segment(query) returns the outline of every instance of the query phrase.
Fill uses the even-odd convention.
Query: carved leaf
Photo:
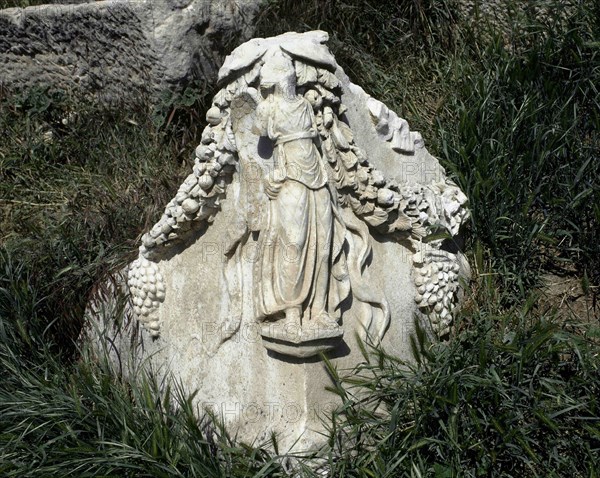
[[[326,158],[329,163],[334,164],[336,163],[336,151],[331,138],[327,137],[322,143],[322,150],[323,154]]]
[[[348,125],[342,121],[340,121],[336,119],[336,123],[340,131],[343,135],[348,143],[351,144],[354,142],[354,135],[352,131]]]
[[[412,222],[408,216],[399,211],[398,216],[394,222],[389,226],[389,232],[402,231],[408,231],[412,230],[413,226]]]
[[[325,101],[326,101],[332,104],[338,104],[340,101],[339,97],[338,97],[326,88],[319,84],[316,84],[315,87],[319,92]]]
[[[387,212],[381,209],[377,208],[371,213],[373,214],[363,216],[363,219],[370,225],[374,227],[380,226],[386,222],[388,218]]]
[[[353,152],[349,150],[350,151],[340,151],[338,155],[342,163],[347,170],[353,169],[357,164],[357,159]]]
[[[261,62],[257,62],[252,69],[245,74],[243,78],[246,84],[250,85],[256,82],[259,78],[260,69],[262,65]]]
[[[308,65],[300,61],[296,61],[295,64],[296,69],[297,81],[298,86],[303,86],[307,84],[317,83],[318,77],[317,70],[314,66]]]
[[[253,39],[235,49],[232,54],[227,56],[219,72],[218,81],[221,82],[235,73],[247,68],[263,56],[266,51],[267,47],[263,39]]]
[[[346,151],[350,149],[350,145],[346,138],[338,126],[338,122],[336,121],[332,124],[331,130],[331,136],[333,140],[336,147],[342,151]]]
[[[310,48],[308,52],[305,45],[294,43],[296,42],[290,42],[286,44],[280,45],[281,50],[289,54],[293,57],[304,61],[322,66],[332,71],[335,71],[337,67],[337,62],[326,46],[321,44],[314,43],[314,48]]]
[[[215,96],[212,103],[221,109],[226,109],[229,104],[228,100],[227,102],[227,97],[228,93],[226,89],[221,89]]]
[[[319,69],[318,74],[319,82],[327,88],[327,89],[332,90],[338,88],[340,85],[339,81],[336,76],[332,73],[328,71],[323,69]]]
[[[346,172],[341,174],[343,174],[343,187],[350,187],[354,189],[356,189],[356,185],[355,174],[353,171],[346,171]]]
[[[363,195],[362,193],[362,198],[367,199],[375,200],[377,198],[378,194],[378,193],[377,189],[371,186],[367,186],[364,190]]]
[[[375,207],[374,203],[367,201],[363,203],[357,200],[357,201],[359,205],[354,209],[357,215],[361,215],[360,216],[372,213],[375,209]]]

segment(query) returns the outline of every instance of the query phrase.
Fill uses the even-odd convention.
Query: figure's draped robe
[[[346,309],[353,309],[349,319],[357,321],[364,340],[380,341],[390,322],[390,311],[386,299],[367,274],[371,252],[371,239],[367,225],[356,217],[350,209],[338,206],[336,190],[327,181],[325,163],[316,146],[318,138],[312,109],[308,101],[300,97],[290,100],[272,97],[257,105],[246,97],[236,105],[237,134],[243,144],[246,135],[268,136],[274,144],[275,168],[268,173],[264,191],[256,185],[254,174],[247,176],[254,153],[240,153],[242,192],[237,198],[237,208],[241,223],[232,225],[232,237],[228,242],[225,265],[223,271],[229,300],[225,300],[222,312],[223,326],[220,337],[208,353],[216,352],[220,344],[231,338],[239,329],[242,319],[242,266],[244,262],[242,250],[248,231],[260,230],[257,256],[253,256],[254,274],[252,297],[255,318],[259,320],[282,318],[287,308],[301,306],[304,312],[303,321],[317,318],[323,312],[338,320]],[[249,210],[262,210],[255,197],[265,193],[268,198],[267,215],[251,228]],[[255,114],[249,114],[255,108]]]
[[[262,124],[261,132],[274,142],[275,168],[268,174],[265,189],[270,199],[268,217],[260,236],[261,256],[257,264],[258,286],[257,316],[261,318],[270,317],[280,317],[285,310],[294,307],[301,307],[303,311],[303,323],[326,314],[333,318],[340,317],[339,304],[349,293],[348,274],[344,256],[342,252],[345,228],[336,211],[335,197],[328,187],[327,174],[315,142],[318,135],[311,106],[305,98],[286,99],[276,96],[261,105],[258,122]]]

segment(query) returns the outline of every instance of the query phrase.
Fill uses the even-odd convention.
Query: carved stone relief
[[[119,327],[92,314],[98,329],[119,368],[135,375],[140,367],[175,378],[191,393],[199,411],[211,409],[241,441],[265,440],[276,432],[281,449],[303,450],[323,443],[323,414],[339,406],[338,398],[326,391],[331,379],[319,353],[323,352],[337,370],[350,370],[363,360],[361,341],[381,345],[388,352],[408,361],[416,316],[433,334],[444,335],[450,328],[460,300],[461,280],[469,272],[462,255],[452,243],[468,215],[465,195],[447,178],[438,161],[427,152],[420,134],[410,131],[407,122],[350,81],[326,46],[327,33],[318,31],[249,41],[231,52],[219,72],[220,89],[206,115],[207,124],[196,149],[194,166],[156,224],[143,236],[138,259],[128,267],[126,288],[131,300]]]
[[[345,93],[335,72],[340,70],[325,44],[328,35],[322,31],[247,41],[227,58],[218,76],[222,86],[206,115],[208,124],[197,148],[194,168],[166,208],[162,217],[143,238],[139,259],[130,266],[128,281],[137,317],[152,336],[158,337],[162,326],[156,314],[167,292],[159,265],[173,247],[200,232],[214,220],[233,180],[247,190],[237,199],[238,213],[229,231],[224,254],[228,259],[224,267],[230,294],[229,321],[240,320],[240,276],[235,271],[236,256],[251,235],[257,236],[258,258],[254,264],[253,310],[266,348],[286,355],[306,357],[334,348],[345,332],[341,322],[347,300],[364,304],[361,322],[365,338],[380,341],[393,318],[385,296],[366,280],[373,232],[405,244],[414,252],[414,280],[418,291],[415,299],[421,311],[429,317],[435,333],[447,333],[458,296],[461,262],[457,255],[440,249],[441,240],[423,244],[423,238],[442,231],[453,238],[468,215],[465,196],[447,177],[425,184],[392,180],[374,166],[370,153],[357,144],[343,99]],[[425,147],[420,134],[410,131],[407,123],[382,103],[366,95],[364,99],[377,137],[398,154],[398,160]]]

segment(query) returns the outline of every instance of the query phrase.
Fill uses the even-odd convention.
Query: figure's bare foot
[[[323,312],[323,313],[319,314],[314,321],[315,326],[330,330],[334,330],[340,328],[338,321],[327,313]]]
[[[296,325],[299,327],[301,326],[301,307],[294,307],[285,310],[285,317],[282,322],[287,325],[287,324],[291,324]]]
[[[302,324],[301,317],[302,319],[302,312],[300,307],[294,307],[285,310],[285,318],[280,321],[277,325],[282,327],[285,335],[291,340],[297,339],[301,336]]]

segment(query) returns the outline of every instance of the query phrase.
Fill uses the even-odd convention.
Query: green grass
[[[527,308],[507,314],[490,310],[490,303],[486,308],[469,314],[467,323],[459,324],[465,329],[448,343],[429,344],[422,333],[414,342],[416,361],[414,365],[404,363],[378,349],[365,355],[366,362],[349,375],[339,374],[334,391],[342,397],[344,404],[332,426],[332,444],[342,458],[333,464],[334,476],[503,476],[578,477],[597,476],[600,469],[600,383],[598,379],[600,346],[589,337],[585,329],[566,328],[556,323],[553,317],[532,317]]]
[[[27,290],[14,290],[9,293],[11,304],[3,311],[11,320],[22,322],[24,327],[50,328],[46,331],[59,346],[70,349],[69,344],[77,337],[86,303],[92,287],[102,277],[132,259],[140,233],[150,226],[191,166],[194,136],[198,134],[199,114],[191,110],[181,115],[176,104],[169,110],[170,124],[160,127],[156,123],[167,123],[160,108],[152,115],[142,106],[123,111],[106,110],[96,104],[74,104],[70,97],[35,90],[26,96],[14,95],[4,97],[1,104],[0,127],[11,141],[3,144],[0,156],[0,210],[1,244],[4,250],[1,266],[9,290],[22,283]],[[205,109],[204,96],[197,96],[194,111]]]
[[[320,28],[331,32],[331,48],[350,78],[406,118],[468,196],[472,217],[466,231],[467,247],[475,275],[465,308],[448,343],[437,346],[415,337],[416,364],[405,364],[379,350],[370,351],[369,361],[352,374],[340,370],[333,391],[345,397],[342,413],[332,418],[331,476],[599,476],[599,470],[600,324],[595,316],[570,317],[537,301],[541,275],[549,272],[578,279],[594,305],[600,283],[600,163],[599,159],[600,9],[592,0],[576,5],[564,19],[545,21],[531,14],[511,16],[510,31],[495,31],[492,24],[475,29],[458,15],[454,1],[395,2],[346,0],[318,2],[270,1],[259,20],[257,36]],[[117,111],[59,94],[39,90],[13,94],[0,90],[0,399],[0,476],[285,476],[284,465],[261,444],[238,444],[221,428],[195,418],[189,400],[175,385],[172,399],[159,398],[158,385],[145,376],[133,385],[112,374],[106,364],[79,360],[75,344],[87,300],[97,283],[134,257],[140,235],[150,227],[191,167],[192,152],[198,142],[211,89],[191,84],[185,92],[169,96],[152,112],[144,104]],[[556,7],[558,2],[539,0],[529,6]]]
[[[0,353],[0,371],[3,377],[0,392],[0,475],[4,477],[81,476],[190,477],[283,476],[282,466],[260,447],[238,446],[215,421],[197,420],[191,396],[185,396],[179,387],[165,392],[153,379],[138,373],[134,387],[114,376],[108,364],[86,360],[68,368],[54,358],[51,352],[42,348],[19,356],[16,345],[21,344],[27,348],[22,331],[2,321]],[[177,409],[172,408],[172,400],[176,401]]]

